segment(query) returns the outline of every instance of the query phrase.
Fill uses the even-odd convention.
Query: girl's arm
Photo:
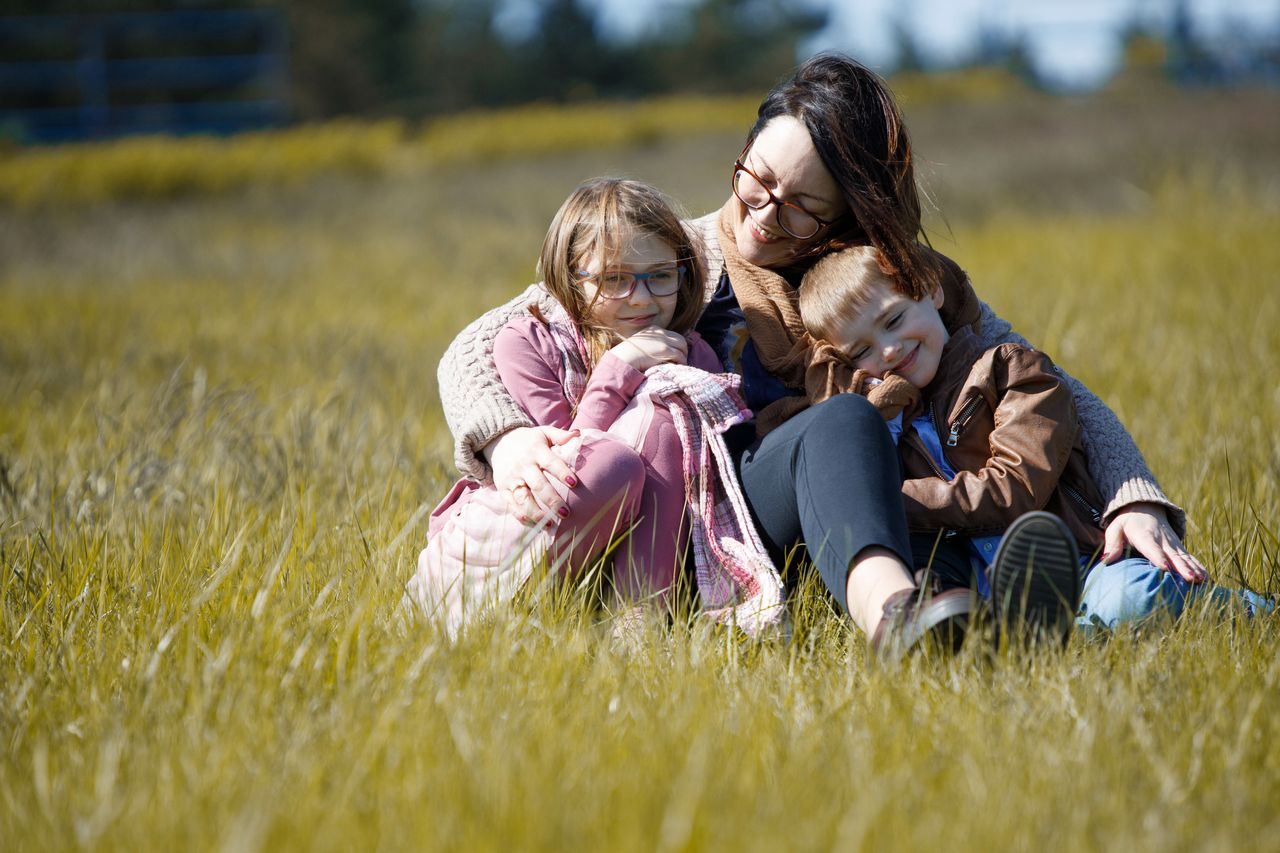
[[[687,355],[687,364],[710,373],[722,373],[727,371],[712,348],[695,332],[689,332],[686,336],[690,342]]]
[[[988,532],[1002,530],[1025,512],[1042,509],[1054,492],[1071,453],[1078,425],[1070,391],[1054,371],[1051,361],[1041,353],[1025,348],[1005,347],[985,357],[1004,362],[992,374],[1007,376],[1007,386],[997,389],[993,428],[989,437],[990,456],[979,471],[960,470],[949,482],[936,478],[904,480],[903,493],[908,521],[927,528],[943,527],[964,532]]]
[[[1082,437],[1090,473],[1106,502],[1104,514],[1109,524],[1126,511],[1142,504],[1162,508],[1176,538],[1185,535],[1186,514],[1164,494],[1133,440],[1110,408],[1082,384],[1059,368],[1057,370],[1071,392],[1083,432]],[[1031,346],[985,303],[981,303],[981,330],[979,336],[987,347],[1008,343]],[[1135,541],[1134,545],[1155,563],[1162,564]]]
[[[497,335],[494,344],[494,360],[503,385],[533,424],[567,430],[607,429],[620,414],[644,379],[645,375],[611,353],[606,353],[592,372],[576,409],[566,395],[561,372],[559,350],[544,326],[532,317],[520,317],[507,324]]]

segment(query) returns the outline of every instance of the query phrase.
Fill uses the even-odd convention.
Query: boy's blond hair
[[[810,335],[819,339],[830,339],[837,329],[840,321],[867,308],[871,288],[878,282],[882,282],[891,290],[918,301],[929,294],[923,285],[911,286],[903,277],[893,274],[880,251],[872,246],[856,246],[826,255],[804,275],[799,291],[799,306],[802,320]]]

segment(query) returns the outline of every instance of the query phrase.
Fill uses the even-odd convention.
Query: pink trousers
[[[566,494],[569,513],[552,531],[552,556],[571,573],[596,560],[615,535],[630,530],[616,551],[613,560],[614,582],[621,598],[662,597],[674,582],[689,537],[680,443],[668,410],[656,409],[639,453],[618,440],[602,436],[583,443],[575,471],[579,484]]]

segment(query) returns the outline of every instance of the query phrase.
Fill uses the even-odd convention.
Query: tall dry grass
[[[1173,627],[985,667],[967,657],[946,666],[921,660],[892,675],[867,668],[864,645],[806,577],[794,577],[797,632],[792,644],[748,645],[698,626],[648,627],[640,650],[613,646],[596,613],[566,607],[514,612],[451,644],[431,627],[402,625],[396,605],[425,529],[423,516],[453,476],[432,374],[441,349],[467,319],[524,285],[549,215],[577,179],[620,170],[665,186],[699,212],[719,204],[738,133],[359,179],[341,176],[217,197],[0,212],[0,756],[0,834],[12,848],[425,848],[794,849],[870,847],[1280,849],[1280,660],[1276,620],[1225,624],[1198,612]],[[1046,161],[1044,181],[1097,185],[1066,212],[1049,210],[1015,177],[933,232],[999,312],[1107,399],[1129,426],[1165,486],[1191,513],[1190,545],[1219,573],[1278,593],[1280,303],[1275,298],[1280,207],[1261,160],[1198,172],[1189,160],[1116,195],[1105,156],[1068,173]],[[998,149],[995,136],[968,150],[925,132],[916,143],[938,163]],[[1036,139],[1014,110],[1000,126],[1005,144]]]

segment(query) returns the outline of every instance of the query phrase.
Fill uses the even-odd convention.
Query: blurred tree
[[[653,58],[656,78],[665,90],[733,91],[762,90],[774,85],[796,63],[801,41],[825,27],[828,13],[814,6],[788,0],[705,0],[688,6],[684,21],[648,38],[647,53]]]
[[[601,43],[597,33],[597,22],[593,12],[579,0],[547,0],[540,11],[536,37],[533,42],[529,80],[536,81],[539,94],[560,100],[570,98],[589,98],[599,94],[600,89],[607,88],[612,70],[607,48]]]
[[[413,95],[406,102],[407,111],[413,114],[448,112],[478,106],[491,106],[515,103],[522,99],[520,82],[525,66],[519,50],[502,40],[494,25],[497,0],[421,0],[417,3],[418,17],[411,36],[414,71],[412,77]]]
[[[1221,77],[1221,67],[1215,56],[1200,40],[1190,13],[1189,5],[1183,0],[1176,0],[1168,33],[1166,67],[1168,73],[1180,82],[1201,83],[1214,82]]]
[[[411,0],[284,0],[291,27],[291,71],[295,113],[304,120],[343,114],[367,114],[388,111],[409,85],[411,61],[407,34],[416,14]]]
[[[903,3],[892,18],[892,38],[894,46],[895,70],[900,73],[919,72],[925,70],[925,61],[908,23],[912,4]]]

